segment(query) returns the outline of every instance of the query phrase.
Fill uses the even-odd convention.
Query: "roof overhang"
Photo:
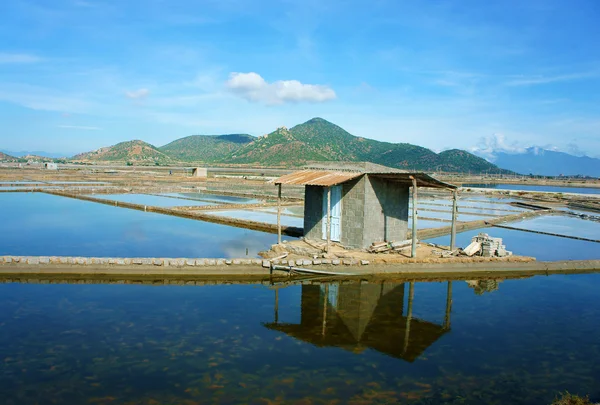
[[[328,187],[338,185],[365,175],[386,180],[392,182],[408,187],[413,186],[413,179],[416,180],[417,187],[442,188],[449,189],[457,189],[457,186],[449,183],[442,182],[427,174],[420,172],[413,173],[409,172],[369,172],[343,171],[321,170],[302,170],[285,175],[274,180],[273,183],[279,185],[307,185]]]
[[[356,172],[321,170],[302,170],[285,175],[273,181],[274,184],[291,185],[308,185],[329,187],[344,183],[364,175],[364,173]]]

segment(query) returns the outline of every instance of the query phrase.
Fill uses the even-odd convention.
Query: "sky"
[[[73,154],[137,138],[158,146],[192,134],[248,133],[259,137],[281,126],[293,126],[320,116],[359,136],[392,142],[411,142],[438,151],[451,148],[518,151],[532,145],[600,158],[600,3],[596,0],[411,1],[397,0],[263,0],[17,0],[0,2],[0,149],[16,151],[29,150]]]

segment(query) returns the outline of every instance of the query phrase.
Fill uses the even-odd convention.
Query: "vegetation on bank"
[[[589,397],[582,397],[565,392],[559,396],[553,401],[551,405],[595,405],[589,399]]]

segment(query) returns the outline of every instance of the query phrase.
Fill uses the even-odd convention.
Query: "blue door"
[[[338,242],[341,240],[341,212],[342,186],[335,186],[328,188],[323,188],[323,206],[322,233],[322,237],[325,241],[327,238],[327,195],[329,188],[331,191],[331,219],[330,240]]]

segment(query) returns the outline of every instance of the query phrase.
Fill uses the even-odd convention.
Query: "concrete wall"
[[[341,232],[341,243],[345,246],[359,248],[363,246],[363,236],[365,224],[364,216],[365,208],[365,202],[364,193],[366,181],[365,175],[363,177],[344,183],[342,189],[342,209]]]
[[[361,247],[365,248],[377,241],[398,241],[407,239],[408,231],[408,216],[409,188],[392,182],[371,176],[367,176],[365,188],[365,226],[362,243]]]
[[[304,224],[304,237],[313,240],[322,240],[322,221],[323,187],[315,186],[305,186]]]
[[[408,233],[408,217],[409,188],[401,186],[395,183],[367,175],[348,182],[342,185],[341,240],[342,245],[354,248],[368,248],[373,242],[386,241],[398,241],[407,239]],[[323,187],[313,186],[306,186],[305,190],[304,227],[304,235],[307,239],[322,240],[322,221]]]

